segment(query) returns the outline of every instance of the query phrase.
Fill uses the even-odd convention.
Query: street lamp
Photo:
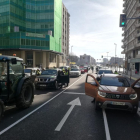
[[[71,46],[71,63],[72,61],[72,47],[74,46]]]
[[[107,52],[107,65],[108,63],[108,53],[110,52]]]
[[[116,53],[117,45],[118,44],[114,43],[115,47],[115,72],[116,70]]]

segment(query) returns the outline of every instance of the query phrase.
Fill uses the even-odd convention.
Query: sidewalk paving
[[[131,74],[131,79],[136,80],[140,78],[140,74],[133,74],[132,76]],[[130,78],[130,72],[127,73],[129,74],[126,74],[122,73],[122,75],[127,77]]]

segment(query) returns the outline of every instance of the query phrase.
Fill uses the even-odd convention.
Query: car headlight
[[[54,79],[50,79],[50,81],[53,81],[57,79],[52,78]]]
[[[102,97],[106,97],[106,93],[104,92],[99,91],[98,94],[99,95]]]
[[[137,98],[137,94],[136,93],[134,94],[130,94],[129,96],[131,100],[133,100]]]
[[[38,78],[35,78],[35,81],[38,81]]]

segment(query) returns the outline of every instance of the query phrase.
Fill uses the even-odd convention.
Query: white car
[[[41,68],[27,68],[25,69],[24,70],[24,71],[27,76],[36,75],[36,73],[37,69],[41,70],[39,69]]]
[[[77,77],[81,76],[81,70],[76,68],[72,69],[70,71],[70,76],[74,76],[76,77],[79,76]]]

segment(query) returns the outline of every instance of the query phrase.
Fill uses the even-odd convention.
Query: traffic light
[[[120,17],[120,27],[125,27],[126,23],[126,14],[121,14]]]
[[[100,57],[103,58],[103,55]]]

